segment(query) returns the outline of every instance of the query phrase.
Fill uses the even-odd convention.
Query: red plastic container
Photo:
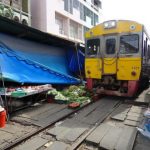
[[[48,98],[47,101],[49,103],[54,103],[54,99],[50,98]]]
[[[76,102],[74,102],[70,104],[67,106],[70,108],[76,108],[80,107],[80,103]]]
[[[0,109],[0,128],[4,128],[6,123],[6,112],[3,108],[2,111]]]
[[[54,103],[54,97],[56,96],[52,95],[48,95],[47,98],[47,102],[50,103]]]

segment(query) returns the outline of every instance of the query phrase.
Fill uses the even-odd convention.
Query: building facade
[[[31,12],[32,18],[31,23],[32,27],[36,28],[42,31],[69,39],[70,40],[81,42],[84,42],[84,35],[85,31],[99,23],[99,21],[101,18],[101,0],[31,0]]]
[[[30,27],[31,23],[30,7],[30,0],[0,0],[0,15],[7,18],[23,24],[25,25],[29,25]]]

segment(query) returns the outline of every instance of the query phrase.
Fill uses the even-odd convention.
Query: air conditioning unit
[[[20,22],[20,12],[18,12],[14,11],[13,18],[14,21],[16,22]]]
[[[5,17],[11,19],[13,18],[13,12],[11,8],[4,8],[3,15]]]
[[[27,15],[23,15],[22,13],[21,19],[21,23],[25,25],[29,25],[29,17]]]

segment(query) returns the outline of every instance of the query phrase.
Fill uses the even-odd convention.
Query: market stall
[[[8,111],[9,112],[10,112],[26,107],[35,103],[39,101],[40,100],[44,99],[44,101],[47,97],[47,91],[51,89],[52,89],[51,85],[47,84],[48,85],[32,86],[26,86],[16,87],[2,88],[0,89],[0,93],[2,96],[4,103],[5,106]]]

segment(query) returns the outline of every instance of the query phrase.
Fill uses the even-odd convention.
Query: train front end
[[[89,90],[96,89],[96,92],[99,93],[110,95],[126,96],[130,97],[134,96],[137,91],[139,86],[139,82],[141,74],[141,64],[142,58],[141,60],[142,50],[142,34],[143,26],[133,21],[119,21],[111,20],[113,21],[108,21],[98,25],[94,27],[87,32],[85,36],[86,42],[86,49],[85,70],[87,83],[87,87]]]

